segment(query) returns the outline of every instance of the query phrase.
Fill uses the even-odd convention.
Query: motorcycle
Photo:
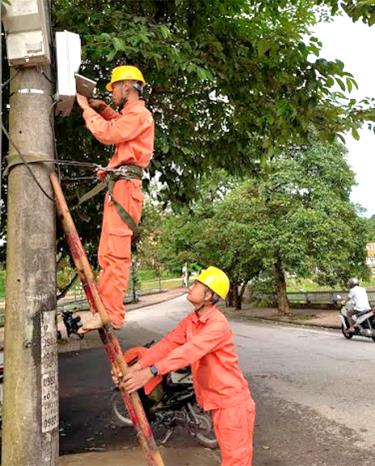
[[[339,313],[340,318],[341,322],[341,329],[342,333],[346,339],[350,339],[354,336],[363,336],[372,339],[375,343],[375,311],[371,309],[361,312],[359,312],[351,317],[354,322],[354,331],[349,331],[350,325],[350,321],[348,313],[349,309],[348,309],[341,300],[341,307]]]
[[[190,366],[163,376],[156,376],[142,388],[138,392],[146,414],[152,426],[157,439],[161,444],[165,444],[173,434],[177,426],[183,426],[187,428],[190,435],[196,438],[201,445],[208,448],[217,448],[217,443],[210,414],[202,410],[197,403],[193,386]],[[111,407],[112,417],[116,424],[123,426],[132,426],[132,421],[124,405],[119,389],[116,386],[111,398]],[[123,356],[129,367],[137,362],[154,342],[154,341],[143,347],[136,347],[124,352]]]
[[[57,317],[61,317],[64,324],[64,331],[57,330],[57,336],[58,340],[69,339],[72,335],[76,335],[81,339],[85,336],[78,333],[78,329],[82,326],[81,317],[79,316],[75,316],[74,311],[66,310],[62,310],[58,310]]]

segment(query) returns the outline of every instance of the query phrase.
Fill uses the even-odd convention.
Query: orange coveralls
[[[115,152],[107,167],[114,168],[124,164],[131,164],[143,168],[148,166],[153,152],[154,144],[154,123],[151,113],[146,109],[144,100],[137,100],[130,103],[126,103],[123,109],[118,113],[108,105],[100,114],[91,108],[84,110],[83,115],[87,127],[96,139],[106,145],[115,145]],[[98,259],[102,270],[98,282],[98,290],[104,305],[113,324],[119,327],[123,324],[125,316],[124,295],[127,289],[131,259],[131,243],[132,231],[119,215],[115,206],[111,203],[107,192],[105,198],[102,228],[98,254]],[[143,197],[140,180],[119,180],[114,184],[113,196],[131,216],[136,223],[140,221],[142,209]]]
[[[190,365],[192,370],[192,377],[197,400],[200,406],[207,411],[211,411],[216,435],[220,447],[222,458],[222,466],[251,466],[253,453],[253,434],[255,418],[255,404],[250,394],[248,384],[238,365],[238,358],[235,352],[233,334],[225,316],[213,305],[207,313],[199,317],[193,312],[180,322],[178,326],[160,341],[149,349],[139,362],[143,368],[155,365],[161,375]]]

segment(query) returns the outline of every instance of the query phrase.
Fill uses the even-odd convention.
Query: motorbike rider
[[[142,387],[156,375],[163,375],[190,365],[198,404],[206,411],[211,411],[216,437],[221,451],[222,466],[251,466],[253,453],[253,434],[255,418],[255,404],[251,396],[248,384],[238,364],[238,357],[235,352],[233,335],[226,318],[215,305],[220,298],[225,299],[229,290],[229,280],[225,273],[219,269],[211,266],[201,272],[189,289],[187,298],[195,308],[177,326],[160,341],[149,349],[139,362],[129,368],[122,380],[122,374],[113,374],[114,384],[123,383],[126,390],[131,393]]]
[[[365,288],[360,286],[358,279],[353,277],[349,279],[348,283],[349,291],[348,296],[344,304],[346,309],[346,314],[348,318],[350,326],[347,331],[354,332],[355,319],[353,317],[361,312],[368,311],[371,309],[369,302],[367,293]]]

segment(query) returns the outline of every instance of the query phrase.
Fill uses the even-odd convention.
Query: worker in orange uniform
[[[208,267],[197,278],[189,289],[187,299],[194,305],[194,311],[184,318],[174,330],[147,351],[145,355],[134,365],[129,368],[125,377],[118,373],[113,375],[113,379],[116,384],[123,383],[126,390],[131,393],[143,386],[154,376],[163,375],[190,365],[192,370],[193,383],[198,403],[206,411],[211,411],[216,436],[221,450],[222,466],[251,466],[253,453],[253,434],[255,418],[255,404],[251,396],[247,382],[238,365],[238,358],[235,352],[233,335],[226,318],[215,305],[219,298],[225,299],[229,289],[229,280],[224,272],[215,267]]]
[[[106,168],[98,173],[99,178],[106,180],[109,192],[105,196],[102,228],[98,254],[99,263],[102,270],[98,282],[98,291],[114,328],[119,328],[123,325],[125,316],[124,295],[126,291],[131,263],[131,241],[141,217],[143,198],[141,186],[142,172],[149,164],[154,149],[154,122],[150,111],[146,109],[144,101],[140,99],[145,81],[141,71],[133,66],[120,66],[113,69],[111,79],[106,88],[112,95],[112,102],[121,109],[118,113],[102,100],[89,100],[78,93],[77,101],[83,112],[83,117],[89,130],[97,140],[106,145],[115,145],[115,151]],[[95,314],[92,319],[80,329],[80,334],[103,327],[99,314]]]

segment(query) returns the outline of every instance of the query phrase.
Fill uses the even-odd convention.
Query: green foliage
[[[370,217],[367,222],[369,233],[369,243],[371,240],[371,242],[375,241],[375,215],[374,215]]]
[[[141,67],[149,84],[146,100],[154,115],[156,123],[156,149],[150,169],[150,178],[158,171],[164,187],[162,193],[168,200],[184,202],[195,196],[194,183],[201,174],[221,166],[231,173],[242,175],[257,171],[260,162],[268,157],[279,147],[302,143],[313,128],[323,138],[332,140],[334,135],[349,128],[357,128],[362,120],[374,118],[367,104],[350,103],[343,92],[350,91],[355,82],[340,61],[327,61],[318,57],[321,44],[316,38],[309,36],[309,29],[316,21],[313,9],[317,2],[304,0],[279,2],[234,0],[203,2],[196,0],[184,0],[164,2],[148,0],[138,2],[57,0],[54,4],[54,24],[56,29],[68,29],[80,33],[84,48],[84,73],[98,79],[101,93],[112,68],[121,63],[134,64]],[[66,158],[86,158],[104,162],[110,154],[87,135],[79,114],[58,123],[59,154]],[[336,81],[341,88],[341,93],[332,93],[332,87]]]
[[[284,271],[290,275],[305,278],[313,277],[318,284],[327,286],[344,285],[350,276],[368,278],[368,269],[365,264],[367,236],[366,220],[359,217],[355,206],[350,202],[349,195],[354,182],[354,177],[344,157],[345,149],[341,144],[328,145],[317,143],[309,147],[295,148],[273,157],[265,168],[261,179],[251,178],[229,192],[223,200],[208,204],[201,201],[195,204],[193,211],[186,210],[168,219],[161,239],[167,252],[166,256],[180,261],[187,260],[199,262],[203,266],[214,264],[224,269],[229,275],[233,283],[245,283],[255,279],[264,284],[269,283],[274,262],[280,258]]]
[[[361,18],[370,22],[371,5],[367,2],[307,0],[254,1],[242,0],[177,0],[171,1],[145,0],[134,2],[95,0],[56,0],[52,5],[54,30],[70,30],[80,34],[83,46],[83,73],[98,80],[99,92],[103,95],[112,68],[121,63],[135,64],[143,70],[148,84],[145,97],[156,121],[156,145],[145,188],[156,175],[162,187],[158,195],[162,201],[184,204],[197,196],[197,183],[203,175],[221,168],[236,176],[259,175],[272,155],[293,144],[303,145],[312,131],[322,139],[331,141],[345,130],[352,129],[354,137],[363,120],[374,121],[373,104],[368,100],[359,103],[347,96],[356,84],[353,77],[339,60],[328,61],[319,57],[321,43],[309,32],[316,22],[315,7],[329,8],[336,13],[341,5],[354,19]],[[80,112],[76,111],[69,117],[55,121],[59,158],[88,160],[105,164],[111,155],[111,148],[104,147],[92,138],[84,126]],[[76,217],[78,231],[84,239],[91,260],[95,260],[101,222],[102,200],[99,196],[83,207]],[[78,181],[63,185],[69,204],[74,206],[76,198],[89,188]],[[63,175],[73,177],[82,174],[72,167],[62,170]],[[336,82],[341,92],[331,91]]]
[[[361,20],[366,23],[370,26],[375,24],[375,5],[373,0],[328,0],[324,0],[317,3],[323,4],[322,3],[330,5],[334,14],[338,12],[340,8],[346,12],[354,21]]]

